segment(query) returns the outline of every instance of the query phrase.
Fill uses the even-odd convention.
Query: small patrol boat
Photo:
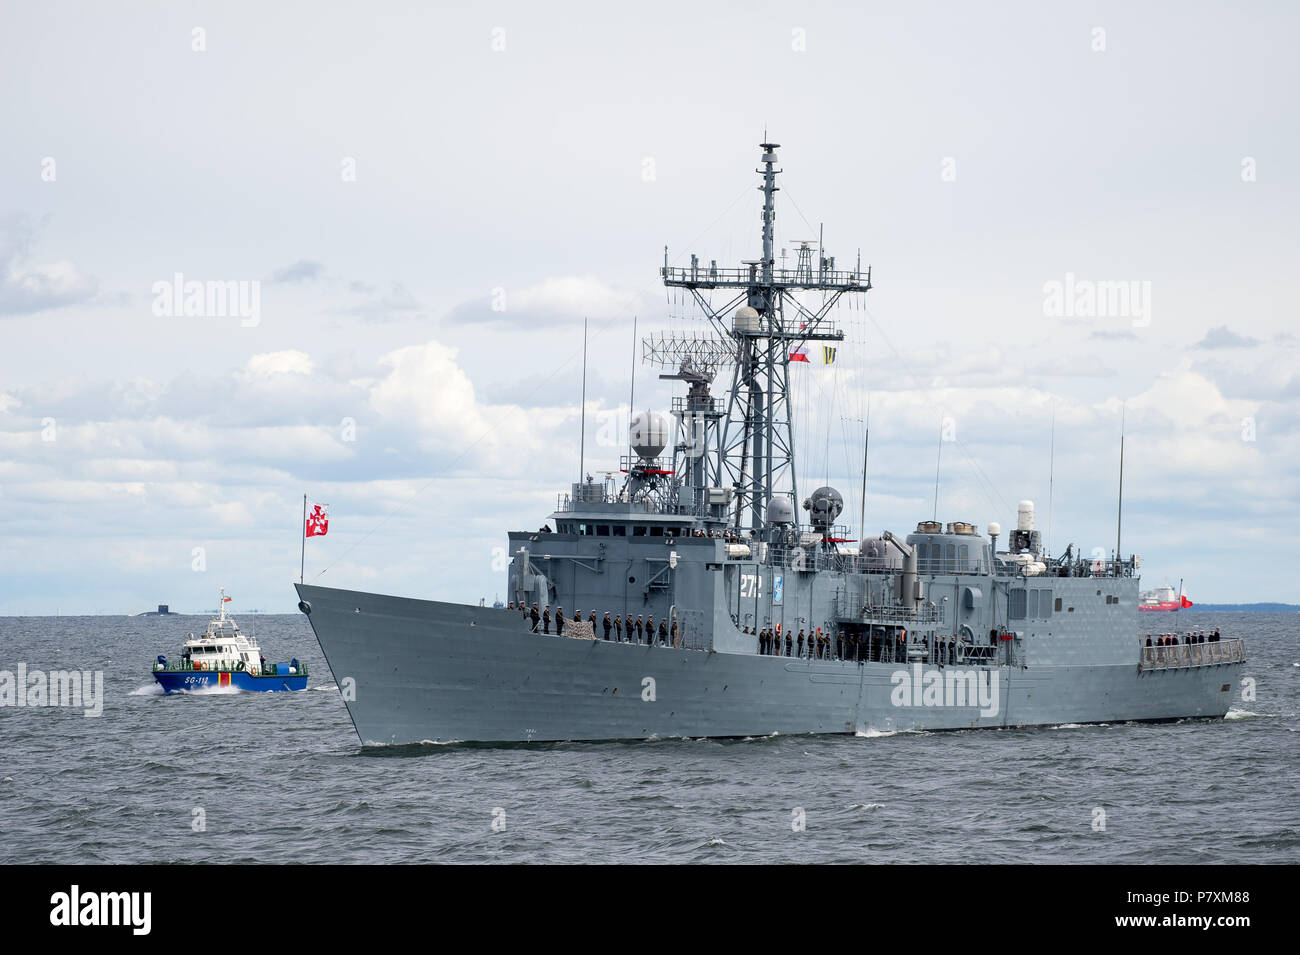
[[[245,635],[226,611],[226,604],[232,600],[222,588],[220,592],[220,610],[209,622],[206,631],[200,636],[190,633],[182,651],[180,664],[169,664],[165,655],[158,654],[152,673],[166,694],[212,688],[232,687],[240,690],[262,691],[306,690],[308,670],[299,660],[267,664],[262,656],[256,638]]]

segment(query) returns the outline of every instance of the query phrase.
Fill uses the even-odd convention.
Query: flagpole
[[[306,531],[305,524],[307,501],[307,497],[304,493],[303,504],[303,517],[300,525],[301,543],[300,584],[304,583],[305,573],[305,547]]]

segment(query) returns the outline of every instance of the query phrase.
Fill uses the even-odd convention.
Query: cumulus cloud
[[[264,353],[251,356],[242,375],[245,379],[266,378],[271,376],[289,374],[310,375],[315,365],[307,353],[299,350],[286,350],[270,353]]]
[[[75,304],[91,299],[98,291],[98,282],[66,259],[45,263],[31,263],[29,252],[37,231],[19,219],[11,218],[0,222],[0,315],[14,315],[31,314]]]
[[[1193,347],[1205,349],[1240,348],[1253,346],[1259,344],[1259,340],[1252,337],[1240,335],[1229,330],[1227,326],[1218,326],[1209,330],[1204,338]]]
[[[457,363],[457,350],[435,341],[392,351],[379,362],[385,375],[369,389],[369,404],[383,419],[414,425],[424,447],[438,451],[467,450],[472,445],[483,445],[489,449],[512,449],[520,453],[540,450],[538,424],[547,418],[545,414],[509,405],[492,406],[481,403],[469,378]]]

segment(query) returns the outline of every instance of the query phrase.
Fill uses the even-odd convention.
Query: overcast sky
[[[861,308],[836,316],[849,338],[835,365],[794,368],[801,492],[830,479],[857,510],[863,421],[870,393],[869,532],[906,532],[931,515],[942,420],[938,518],[1013,526],[1018,499],[1033,498],[1053,549],[1114,547],[1121,414],[1127,425],[1123,549],[1143,555],[1143,586],[1185,581],[1197,602],[1300,600],[1295,578],[1300,449],[1298,13],[1287,3],[422,4],[50,3],[3,6],[0,39],[0,614],[210,609],[224,585],[239,608],[292,609],[303,493],[331,506],[330,534],[307,542],[309,581],[467,602],[504,595],[506,531],[539,527],[578,470],[582,318],[591,319],[586,468],[616,469],[632,364],[634,314],[641,333],[702,328],[700,317],[657,285],[663,255],[732,264],[759,255],[758,142],[782,143],[777,248],[824,233],[837,264],[871,263],[876,287]],[[155,290],[175,277],[257,290],[256,311],[188,315]],[[1077,290],[1116,281],[1135,294],[1122,314],[1052,304],[1052,283]],[[665,408],[674,392],[639,366],[636,405]]]

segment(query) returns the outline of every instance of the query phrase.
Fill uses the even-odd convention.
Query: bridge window
[[[612,530],[613,536],[627,536],[627,525],[617,524],[612,526]]]
[[[1040,590],[1032,590],[1027,592],[1027,604],[1028,602],[1027,616],[1031,618],[1037,618],[1039,615],[1039,602]]]
[[[1053,592],[1050,590],[1043,590],[1039,592],[1040,599],[1039,604],[1039,616],[1045,618],[1050,618],[1052,614],[1052,606]]]
[[[663,528],[659,526],[652,526],[649,531],[649,536],[659,537],[663,536]]]
[[[609,525],[597,525],[595,529],[596,531],[596,536],[601,536],[606,537],[610,536],[610,529]]]
[[[647,527],[640,525],[633,525],[633,536],[646,536],[647,532]]]

